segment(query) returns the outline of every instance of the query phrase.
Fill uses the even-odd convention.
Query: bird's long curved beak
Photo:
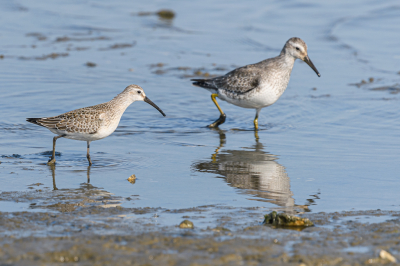
[[[308,56],[308,55],[302,60],[305,62],[315,71],[319,78],[321,76],[320,74],[312,62]]]
[[[154,103],[146,96],[145,95],[144,101],[152,106],[160,112],[164,117],[166,116],[162,110]]]

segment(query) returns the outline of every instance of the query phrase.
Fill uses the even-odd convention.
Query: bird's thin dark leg
[[[214,92],[211,96],[211,98],[214,103],[220,112],[220,117],[213,123],[208,126],[209,128],[213,128],[217,127],[225,122],[226,118],[226,116],[220,107],[217,101],[216,102],[216,97],[219,95],[215,93]]]
[[[90,167],[92,164],[92,162],[90,156],[90,141],[87,141],[87,157]]]
[[[52,172],[53,186],[53,190],[58,190],[57,186],[56,188],[55,173],[55,164],[53,164],[49,165],[49,166]]]
[[[91,166],[90,164],[87,168],[87,184],[91,183],[90,182],[90,170]]]
[[[56,160],[55,159],[55,152],[56,140],[59,138],[66,136],[67,135],[61,135],[59,136],[55,136],[53,139],[53,145],[52,156],[48,162],[47,164],[50,165],[55,164]]]

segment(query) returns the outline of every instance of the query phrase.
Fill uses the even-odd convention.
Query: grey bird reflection
[[[226,142],[226,137],[223,131],[218,130],[220,138],[220,144],[209,160],[204,160],[196,162],[192,166],[196,171],[203,172],[214,173],[225,179],[230,186],[241,189],[242,193],[252,195],[252,200],[270,202],[280,207],[275,209],[291,213],[297,211],[308,211],[308,206],[304,205],[296,205],[294,200],[292,191],[290,189],[290,179],[286,172],[285,167],[276,162],[277,156],[264,151],[264,145],[259,140],[258,136],[255,137],[255,144],[251,147],[238,150],[221,150],[224,146]]]

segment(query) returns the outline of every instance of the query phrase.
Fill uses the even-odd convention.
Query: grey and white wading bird
[[[286,42],[280,54],[276,57],[267,59],[255,64],[247,65],[236,69],[223,76],[207,79],[192,79],[193,85],[208,89],[211,93],[211,99],[217,107],[220,113],[220,117],[213,123],[207,126],[211,128],[217,127],[225,122],[226,116],[216,100],[216,97],[235,105],[245,108],[251,108],[256,109],[256,115],[254,121],[254,126],[257,131],[258,127],[258,117],[261,109],[275,103],[283,93],[287,87],[296,58],[302,60],[308,64],[316,73],[320,78],[320,74],[308,56],[306,43],[299,38],[293,37]]]
[[[87,158],[90,166],[92,163],[89,152],[90,148],[90,142],[104,138],[113,133],[116,129],[124,112],[129,105],[136,101],[144,101],[156,108],[163,116],[165,116],[164,112],[146,96],[142,88],[137,85],[130,85],[124,89],[124,91],[117,95],[115,98],[108,102],[78,109],[53,117],[35,118],[27,118],[27,121],[47,128],[56,135],[53,139],[53,145],[52,156],[48,163],[50,165],[55,163],[55,150],[56,140],[62,137],[70,139],[85,141],[87,142]]]

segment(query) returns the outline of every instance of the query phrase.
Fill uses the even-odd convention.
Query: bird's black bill
[[[144,99],[145,102],[151,105],[161,113],[164,117],[166,116],[162,110],[154,103],[146,96]]]
[[[312,62],[307,55],[304,59],[304,63],[305,62],[315,71],[319,78],[321,76],[320,74]]]

